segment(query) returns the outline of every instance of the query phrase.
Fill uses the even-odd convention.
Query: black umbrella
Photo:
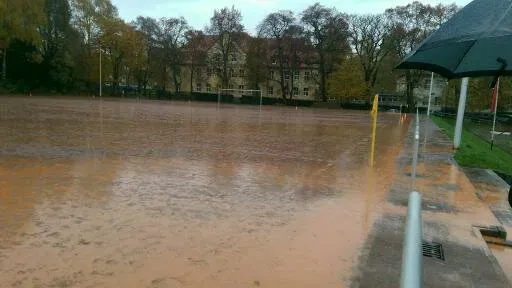
[[[449,79],[467,77],[490,76],[512,75],[512,66],[506,65],[512,62],[512,0],[475,0],[462,9],[423,42],[419,47],[397,66],[397,69],[415,69],[432,71]]]

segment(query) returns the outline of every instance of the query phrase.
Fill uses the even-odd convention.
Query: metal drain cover
[[[422,248],[423,256],[427,257],[431,257],[440,260],[444,261],[445,259],[444,252],[441,243],[423,241],[422,244]]]

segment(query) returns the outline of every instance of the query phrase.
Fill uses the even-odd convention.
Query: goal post
[[[251,93],[255,92],[259,93],[259,105],[261,110],[261,108],[263,103],[262,98],[262,90],[243,89],[219,89],[218,96],[218,105],[220,105],[221,101],[222,93],[225,92],[241,92],[243,96],[244,91],[245,92],[247,92]]]

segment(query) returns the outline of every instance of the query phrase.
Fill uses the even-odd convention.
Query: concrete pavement
[[[421,124],[421,132],[418,177],[414,180],[410,178],[414,124],[411,123],[407,139],[396,164],[396,181],[391,185],[383,208],[385,212],[381,218],[376,221],[365,244],[352,281],[352,287],[399,287],[402,250],[408,194],[412,191],[420,191],[423,199],[423,226],[424,240],[440,243],[444,252],[445,260],[424,257],[424,287],[511,287],[505,273],[512,274],[512,271],[504,271],[500,264],[506,266],[503,261],[499,262],[480,234],[474,226],[505,225],[511,236],[512,219],[506,198],[508,187],[494,173],[479,169],[463,169],[456,164],[452,157],[452,143],[430,119],[422,119]]]

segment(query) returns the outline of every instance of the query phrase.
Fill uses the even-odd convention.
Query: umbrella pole
[[[460,95],[458,107],[458,111],[457,115],[455,131],[454,140],[454,148],[457,149],[460,147],[461,139],[461,135],[464,115],[466,102],[467,90],[468,86],[469,78],[466,77],[462,79]]]
[[[427,117],[430,116],[430,112],[431,102],[432,93],[433,85],[434,74],[433,71],[431,74],[431,78],[430,85],[428,101],[427,112]]]
[[[497,114],[497,109],[499,93],[500,78],[498,78],[496,85],[496,97],[493,109],[494,109],[494,113],[492,130],[491,137],[491,150],[492,150],[494,142],[495,130]]]

